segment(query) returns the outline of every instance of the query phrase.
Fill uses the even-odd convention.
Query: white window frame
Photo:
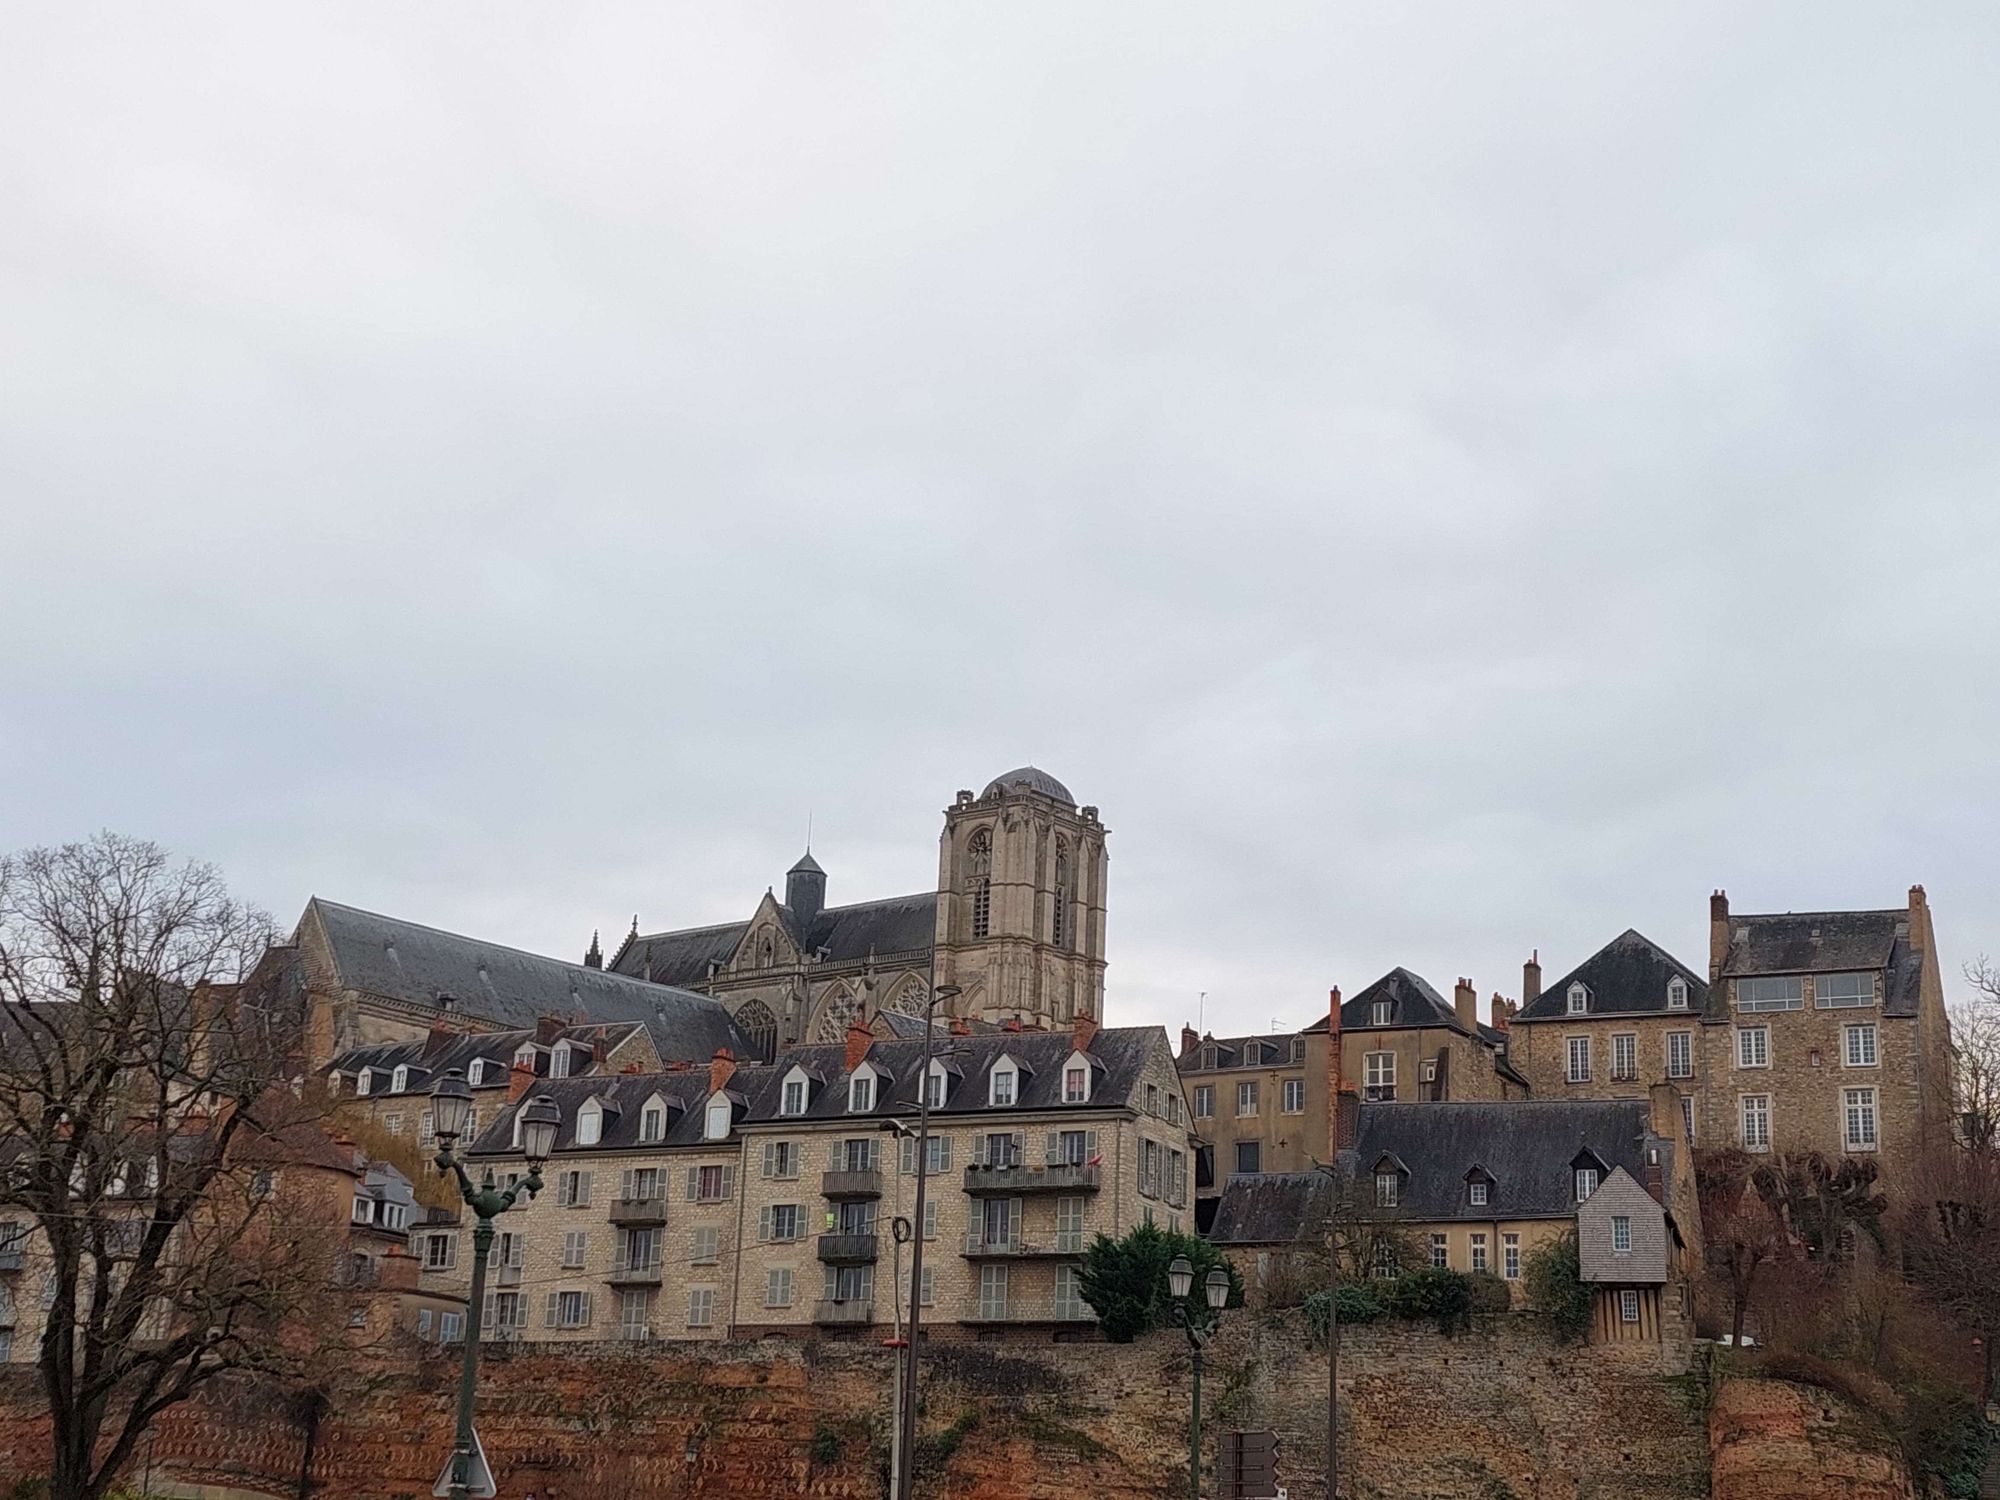
[[[933,1060],[926,1082],[927,1107],[933,1111],[941,1109],[948,1100],[949,1092],[949,1071],[942,1061]]]
[[[1371,1023],[1376,1026],[1386,1027],[1391,1025],[1393,1020],[1393,1002],[1389,1000],[1378,1000],[1373,1003],[1371,1013]]]
[[[1638,1078],[1638,1037],[1636,1032],[1621,1032],[1611,1035],[1612,1057],[1611,1072],[1614,1080],[1633,1081]]]
[[[1306,1106],[1305,1099],[1306,1086],[1304,1078],[1283,1079],[1281,1107],[1284,1114],[1303,1114]]]
[[[1372,1090],[1387,1089],[1393,1091],[1397,1083],[1396,1054],[1391,1050],[1364,1053],[1364,1088]]]
[[[1010,1108],[1018,1103],[1020,1096],[1020,1069],[1010,1058],[1002,1057],[989,1071],[989,1108]]]
[[[1685,979],[1677,976],[1670,979],[1667,990],[1667,1009],[1672,1010],[1687,1010],[1689,1003],[1689,989]]]
[[[578,1111],[576,1119],[576,1145],[581,1146],[594,1146],[601,1143],[603,1127],[603,1108],[596,1099],[590,1099]]]
[[[1814,975],[1814,1004],[1817,1009],[1848,1009],[1871,1008],[1876,1004],[1874,973],[1864,971],[1847,971],[1839,974]],[[1859,981],[1860,994],[1829,995],[1827,988],[1836,981]],[[1842,983],[1841,988],[1845,990],[1852,987]]]
[[[1571,983],[1566,994],[1566,1014],[1573,1015],[1588,1014],[1590,993],[1587,987],[1579,981]]]
[[[1771,1067],[1770,1042],[1770,1028],[1765,1024],[1746,1026],[1739,1026],[1736,1030],[1736,1067],[1740,1070],[1765,1070]]]
[[[1612,1215],[1611,1226],[1612,1253],[1619,1255],[1628,1255],[1632,1253],[1632,1245],[1631,1220],[1630,1215]]]
[[[1693,1077],[1693,1048],[1691,1031],[1673,1031],[1666,1034],[1666,1071],[1668,1079],[1687,1079]]]
[[[1488,1235],[1485,1231],[1473,1231],[1468,1233],[1468,1270],[1473,1273],[1487,1272],[1490,1268]]]
[[[1630,1288],[1620,1289],[1619,1298],[1620,1322],[1636,1324],[1640,1321],[1640,1295],[1638,1290]]]
[[[1489,1199],[1489,1185],[1484,1179],[1468,1182],[1468,1197],[1470,1206],[1484,1207],[1488,1205]]]
[[[1873,1086],[1846,1087],[1842,1092],[1842,1135],[1844,1151],[1854,1154],[1874,1153],[1880,1150],[1880,1124],[1879,1091]],[[1857,1126],[1866,1126],[1858,1132]]]
[[[704,1120],[704,1139],[712,1141],[726,1139],[733,1125],[733,1107],[728,1099],[720,1094],[712,1095],[705,1109]]]
[[[1736,1010],[1749,1014],[1795,1011],[1803,1008],[1803,975],[1765,975],[1745,977],[1736,981]]]
[[[486,1060],[482,1058],[473,1058],[469,1064],[467,1079],[468,1086],[477,1087],[483,1084]]]
[[[1758,1154],[1768,1153],[1771,1149],[1772,1121],[1772,1097],[1766,1093],[1739,1095],[1739,1138],[1744,1150]],[[1752,1130],[1753,1119],[1758,1129]]]
[[[399,1065],[392,1071],[389,1092],[393,1094],[400,1094],[406,1091],[408,1084],[408,1078],[409,1070],[407,1065]]]
[[[370,1095],[372,1084],[372,1069],[364,1068],[357,1071],[355,1078],[355,1093],[357,1097],[365,1097]]]
[[[876,1076],[873,1069],[865,1064],[850,1077],[847,1101],[848,1112],[854,1114],[865,1114],[873,1111],[876,1094]]]
[[[1214,1115],[1214,1084],[1201,1084],[1195,1086],[1193,1104],[1195,1117],[1199,1119],[1212,1119]]]
[[[1517,1232],[1502,1232],[1501,1240],[1502,1278],[1508,1282],[1521,1280],[1521,1235]]]
[[[1376,1172],[1376,1207],[1381,1208],[1395,1208],[1400,1206],[1400,1174],[1393,1170]]]
[[[663,1141],[668,1130],[669,1112],[665,1102],[659,1095],[651,1097],[641,1111],[640,1142],[647,1144],[654,1144]]]
[[[1573,1171],[1576,1202],[1583,1203],[1601,1186],[1601,1171],[1596,1167],[1577,1167]]]
[[[794,1068],[783,1081],[779,1114],[784,1117],[803,1116],[807,1111],[810,1095],[809,1082],[802,1069]]]
[[[1236,1118],[1256,1118],[1260,1112],[1261,1099],[1258,1080],[1242,1080],[1237,1083],[1236,1096]]]
[[[1843,1028],[1843,1066],[1850,1068],[1864,1068],[1871,1069],[1879,1067],[1879,1036],[1875,1022],[1849,1024]]]
[[[1565,1038],[1566,1062],[1566,1083],[1586,1083],[1591,1081],[1591,1039],[1587,1036],[1570,1036]]]
[[[549,1078],[554,1079],[562,1079],[571,1076],[571,1054],[573,1049],[565,1042],[559,1042],[551,1049]]]
[[[1435,1269],[1449,1269],[1449,1241],[1447,1233],[1433,1231],[1430,1235],[1430,1264]]]
[[[1090,1059],[1082,1050],[1076,1050],[1071,1053],[1064,1063],[1062,1077],[1062,1096],[1064,1104],[1081,1104],[1090,1102],[1094,1084]],[[1081,1069],[1081,1092],[1077,1092],[1071,1087]]]

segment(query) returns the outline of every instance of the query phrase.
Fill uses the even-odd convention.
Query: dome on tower
[[[1033,766],[1024,766],[1002,774],[988,783],[981,795],[985,798],[1025,783],[1027,789],[1049,796],[1066,804],[1075,805],[1075,800],[1067,788],[1057,779],[1045,771]]]

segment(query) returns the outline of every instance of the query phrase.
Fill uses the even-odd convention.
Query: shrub
[[[1523,1268],[1524,1284],[1531,1302],[1557,1336],[1567,1342],[1581,1341],[1591,1324],[1592,1289],[1581,1280],[1577,1243],[1573,1231],[1566,1234],[1537,1248],[1527,1258]]]
[[[1206,1317],[1204,1282],[1211,1270],[1220,1266],[1231,1282],[1227,1306],[1243,1306],[1243,1285],[1237,1271],[1213,1244],[1196,1236],[1165,1231],[1152,1224],[1141,1224],[1116,1241],[1100,1233],[1086,1251],[1079,1277],[1080,1296],[1097,1313],[1103,1334],[1110,1342],[1127,1343],[1143,1333],[1172,1323],[1174,1302],[1167,1285],[1168,1267],[1177,1256],[1186,1256],[1194,1268],[1194,1286],[1184,1304],[1190,1313]]]
[[[1339,1321],[1344,1325],[1370,1323],[1382,1317],[1385,1309],[1369,1283],[1341,1283],[1334,1292],[1321,1291],[1310,1294],[1302,1303],[1308,1331],[1314,1342],[1324,1344],[1328,1338],[1329,1310],[1337,1304]]]
[[[1504,1313],[1511,1307],[1512,1293],[1507,1281],[1490,1272],[1475,1272],[1468,1277],[1471,1300],[1471,1311],[1476,1314]]]
[[[1435,1267],[1427,1267],[1407,1272],[1397,1278],[1390,1292],[1391,1306],[1398,1316],[1412,1320],[1428,1319],[1435,1322],[1440,1331],[1449,1334],[1468,1327],[1472,1305],[1471,1278],[1463,1273]]]

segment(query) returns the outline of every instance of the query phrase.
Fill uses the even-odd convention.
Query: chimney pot
[[[1531,958],[1523,963],[1522,1005],[1532,1004],[1540,995],[1542,983],[1542,969],[1539,962],[1538,949],[1531,951]]]
[[[1093,1017],[1080,1013],[1075,1016],[1073,1023],[1073,1045],[1076,1051],[1088,1052],[1099,1029],[1097,1021]]]
[[[1457,981],[1454,993],[1454,1012],[1459,1025],[1468,1031],[1477,1031],[1477,992],[1470,979],[1461,976]]]
[[[526,1064],[517,1060],[510,1066],[508,1098],[510,1102],[516,1101],[523,1097],[535,1081],[537,1076],[533,1068]]]
[[[731,1050],[727,1047],[717,1048],[710,1065],[709,1090],[712,1094],[724,1089],[736,1070],[737,1066]]]
[[[845,1069],[850,1072],[859,1066],[868,1053],[875,1037],[858,1015],[850,1020],[845,1040]]]

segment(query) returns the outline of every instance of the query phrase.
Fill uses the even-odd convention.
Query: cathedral
[[[1066,1029],[1078,1015],[1102,1020],[1107,868],[1106,831],[1094,806],[1080,807],[1062,782],[1036,767],[1023,767],[992,779],[978,795],[963,789],[944,812],[936,890],[840,905],[827,905],[828,876],[809,851],[787,872],[782,901],[769,889],[747,919],[726,924],[641,934],[636,923],[608,964],[616,974],[713,996],[726,1007],[756,1054],[769,1059],[781,1045],[842,1040],[855,1016],[921,1017],[929,983],[960,988],[948,1011],[968,1020]],[[594,937],[584,963],[603,968],[602,950]]]

